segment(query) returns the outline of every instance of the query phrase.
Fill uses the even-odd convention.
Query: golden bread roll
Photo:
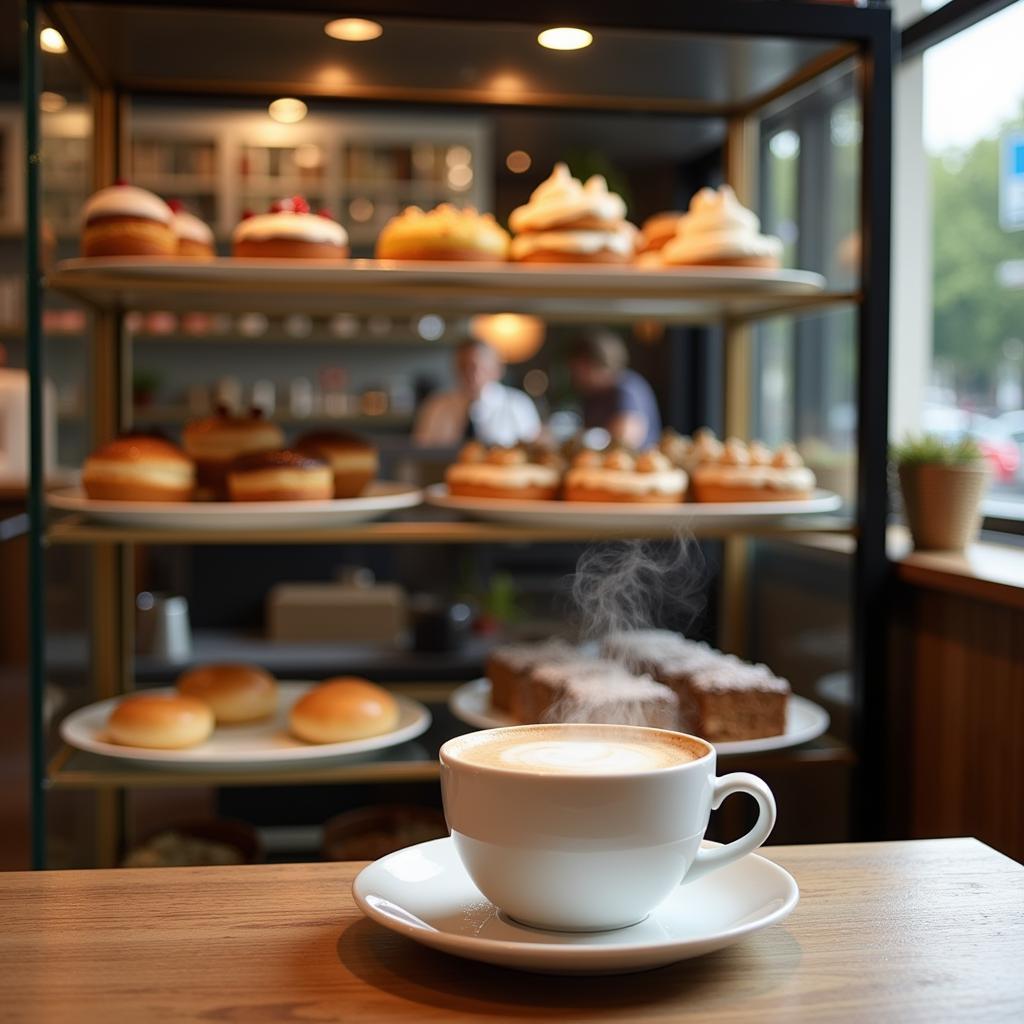
[[[242,456],[233,461],[227,471],[228,496],[234,501],[257,501],[328,500],[334,497],[334,473],[324,459],[289,450],[281,450]]]
[[[244,455],[281,449],[284,444],[284,435],[279,426],[265,418],[260,410],[254,409],[248,415],[234,416],[221,406],[214,415],[186,423],[182,433],[182,443],[185,450],[195,461],[198,484],[208,489],[218,498],[227,498],[226,474],[234,459]]]
[[[195,746],[209,738],[214,728],[214,715],[209,705],[193,697],[168,694],[139,694],[123,699],[113,711],[108,721],[107,732],[112,741],[121,745],[159,749],[181,749]]]
[[[83,467],[82,486],[91,499],[123,501],[187,501],[192,497],[195,485],[195,466],[191,458],[175,445],[159,437],[146,435],[128,435],[116,439],[100,447],[87,458]]]
[[[334,474],[334,497],[341,499],[358,497],[376,477],[379,469],[379,460],[377,448],[357,435],[340,431],[321,431],[304,435],[297,440],[294,447],[296,451],[322,459],[329,464]]]
[[[389,732],[396,727],[399,719],[399,707],[393,695],[386,690],[366,680],[354,677],[340,677],[326,681],[312,689],[296,702],[290,713],[290,729],[296,737],[310,743],[331,743],[362,739]]]
[[[183,673],[175,683],[180,694],[198,699],[210,706],[218,724],[251,722],[267,718],[276,710],[278,697],[276,680],[271,674],[258,667],[241,664],[212,664],[198,667]]]

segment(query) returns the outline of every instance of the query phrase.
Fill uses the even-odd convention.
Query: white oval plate
[[[804,270],[736,267],[666,267],[648,268],[629,265],[567,263],[538,265],[488,262],[400,261],[359,258],[315,260],[223,257],[201,263],[163,258],[131,257],[77,258],[61,261],[55,269],[63,285],[72,286],[79,275],[93,282],[107,273],[142,286],[149,281],[174,282],[186,287],[197,282],[213,282],[238,288],[286,285],[294,289],[330,287],[340,292],[368,289],[400,289],[427,286],[463,286],[480,290],[495,289],[540,296],[569,290],[602,296],[610,290],[647,299],[691,295],[746,293],[785,296],[811,296],[824,290],[827,282],[822,275]]]
[[[639,526],[731,526],[749,522],[767,523],[791,517],[834,512],[842,506],[841,497],[831,492],[819,489],[811,499],[800,501],[713,503],[684,502],[668,504],[573,502],[557,500],[523,500],[459,497],[449,496],[446,484],[437,484],[426,488],[426,502],[431,505],[460,512],[474,519],[546,527],[583,528],[590,526],[627,529]]]
[[[826,709],[800,696],[791,693],[787,707],[786,732],[780,735],[755,739],[719,742],[713,744],[719,755],[752,754],[787,748],[815,739],[827,731],[830,719]],[[487,678],[481,678],[459,686],[449,697],[448,706],[454,716],[467,724],[483,729],[504,727],[521,724],[502,712],[492,710],[490,702],[491,684]]]
[[[308,744],[291,736],[288,730],[288,716],[292,705],[314,685],[314,682],[279,682],[280,697],[276,715],[258,723],[218,726],[209,740],[197,746],[182,750],[158,750],[120,745],[112,742],[106,737],[106,726],[110,713],[123,697],[109,699],[80,708],[66,717],[60,725],[60,735],[67,744],[83,751],[162,768],[173,768],[187,771],[284,767],[337,758],[383,749],[413,739],[426,731],[432,721],[430,711],[418,701],[396,695],[400,714],[398,726],[391,732],[360,740],[328,744]],[[175,693],[174,687],[141,690],[146,693]]]
[[[641,923],[613,931],[578,933],[544,931],[519,925],[502,915],[486,900],[466,874],[449,837],[412,846],[390,854],[363,869],[353,882],[353,895],[362,912],[379,924],[428,947],[469,959],[534,972],[558,974],[613,974],[647,970],[710,953],[788,917],[797,904],[800,892],[791,874],[772,862],[753,853],[678,889]]]
[[[395,510],[411,508],[422,504],[422,490],[405,484],[380,481],[370,485],[366,494],[356,498],[319,501],[232,502],[142,502],[97,500],[88,498],[81,488],[70,488],[49,493],[47,499],[51,507],[62,511],[77,512],[98,523],[139,528],[193,530],[297,529],[346,525],[370,521]]]

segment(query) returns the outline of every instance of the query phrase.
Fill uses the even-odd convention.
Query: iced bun
[[[366,680],[353,677],[340,677],[326,681],[309,691],[293,706],[290,716],[290,728],[295,737],[310,743],[332,743],[363,739],[392,731],[398,724],[399,710],[395,698],[386,690]]]

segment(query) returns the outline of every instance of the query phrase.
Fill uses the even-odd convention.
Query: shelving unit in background
[[[815,771],[824,763],[857,764],[856,794],[861,812],[879,799],[885,776],[885,487],[892,35],[887,8],[724,1],[711,5],[580,3],[559,9],[566,21],[585,24],[614,45],[600,54],[558,64],[535,52],[536,30],[550,21],[549,6],[536,0],[478,8],[461,3],[434,3],[429,13],[400,2],[363,3],[346,11],[382,20],[397,52],[432,54],[420,69],[380,47],[359,76],[323,82],[313,74],[325,50],[319,24],[332,4],[301,0],[282,15],[272,0],[253,0],[244,15],[228,2],[187,9],[67,0],[49,5],[29,0],[26,58],[31,73],[40,10],[45,8],[83,62],[95,85],[96,183],[101,186],[117,175],[124,126],[113,112],[132,93],[290,95],[366,103],[457,106],[476,111],[509,106],[526,110],[607,110],[722,119],[727,127],[725,177],[749,203],[755,195],[758,115],[782,98],[849,63],[855,64],[862,115],[859,288],[848,293],[792,294],[776,300],[742,289],[726,295],[713,288],[688,296],[578,289],[547,295],[434,280],[412,285],[373,279],[373,267],[342,285],[293,268],[291,282],[258,291],[265,311],[346,312],[387,308],[411,312],[527,311],[568,321],[648,319],[720,327],[726,353],[726,429],[743,436],[748,429],[751,323],[761,318],[843,306],[857,311],[858,501],[851,520],[821,520],[814,529],[853,537],[854,749],[830,740],[763,758],[784,770]],[[132,685],[128,571],[135,546],[142,543],[207,543],[211,538],[145,534],[94,527],[73,520],[47,525],[39,476],[34,478],[32,504],[35,565],[33,689],[37,739],[34,759],[36,863],[45,864],[45,790],[77,785],[99,793],[108,826],[117,822],[115,796],[126,788],[180,784],[180,776],[142,777],[113,765],[85,764],[65,751],[49,762],[41,720],[45,677],[41,554],[49,544],[86,544],[94,560],[92,673],[97,697],[112,696]],[[252,308],[252,286],[192,277],[155,284],[131,272],[80,268],[54,274],[48,284],[96,309],[92,344],[98,368],[93,395],[96,443],[128,425],[122,383],[130,378],[131,347],[122,328],[128,310],[180,308],[226,311]],[[398,521],[323,534],[252,536],[252,543],[540,543],[565,539],[567,534],[470,523]],[[360,781],[432,777],[435,752],[427,748],[413,760],[378,761],[356,768]],[[475,54],[474,68],[490,71],[516,52],[527,76],[516,87],[458,71],[442,55],[451,48]],[[741,596],[745,582],[747,542],[758,530],[727,530],[723,589]],[[38,355],[40,289],[30,287],[29,342]],[[98,845],[98,862],[111,863],[117,854],[117,832],[108,828]],[[37,219],[38,177],[29,165],[29,232]],[[157,40],[155,49],[111,48],[115,38]],[[184,30],[203,45],[183,50],[172,41]],[[38,123],[28,118],[28,152],[38,149]],[[282,786],[300,780],[284,773],[264,781]],[[867,835],[871,817],[859,814],[857,832]],[[617,534],[587,532],[587,539],[610,539]],[[491,171],[477,166],[478,182]],[[781,532],[796,541],[801,530]],[[259,65],[260,81],[247,77]]]

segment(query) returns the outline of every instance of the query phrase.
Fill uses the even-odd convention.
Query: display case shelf
[[[317,785],[434,782],[439,774],[437,747],[431,743],[413,741],[369,755],[362,755],[317,768],[231,771],[171,771],[138,767],[133,764],[82,752],[63,746],[51,761],[46,775],[49,789],[115,790],[202,787],[241,787],[275,785]],[[784,763],[788,766],[831,764],[853,765],[856,761],[854,751],[841,740],[827,734],[805,744],[759,754],[721,756],[718,763],[756,772]]]
[[[229,311],[318,314],[376,312],[392,316],[428,311],[437,313],[512,312],[537,315],[550,320],[631,322],[639,319],[681,323],[734,322],[857,302],[858,294],[826,291],[824,278],[812,272],[693,268],[651,271],[606,265],[542,266],[433,263],[401,264],[371,260],[322,261],[221,259],[208,263],[142,262],[123,259],[65,260],[47,279],[48,286],[95,308],[112,310]]]
[[[48,543],[80,545],[118,543],[159,545],[316,544],[499,544],[566,543],[632,539],[673,539],[683,530],[698,538],[721,539],[738,536],[776,538],[799,542],[802,537],[823,533],[847,535],[853,531],[852,520],[838,516],[803,517],[781,522],[720,525],[694,522],[691,528],[682,516],[676,526],[619,528],[577,526],[569,527],[532,527],[469,521],[387,520],[353,526],[295,530],[170,530],[117,528],[90,523],[75,514],[52,522],[47,533]]]

